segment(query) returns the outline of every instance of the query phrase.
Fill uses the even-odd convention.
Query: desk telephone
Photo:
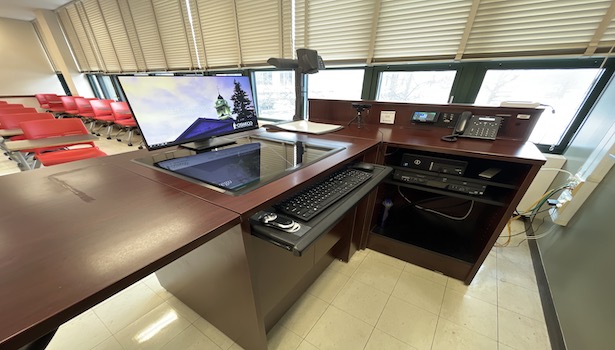
[[[455,127],[452,135],[444,136],[442,139],[446,141],[456,141],[457,137],[478,138],[480,139],[495,140],[502,122],[502,117],[482,116],[474,116],[471,112],[465,111],[460,115]]]

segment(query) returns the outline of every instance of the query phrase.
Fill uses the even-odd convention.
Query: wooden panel
[[[498,134],[498,139],[506,139],[520,141],[527,141],[530,134],[544,109],[492,107],[455,104],[438,105],[434,104],[423,104],[368,101],[349,101],[314,99],[309,99],[309,112],[310,120],[317,121],[331,122],[342,125],[347,125],[357,114],[356,109],[352,107],[352,103],[372,104],[368,114],[364,113],[364,120],[366,124],[376,125],[380,124],[380,111],[396,111],[394,126],[400,128],[415,129],[429,132],[436,128],[426,124],[412,124],[411,117],[415,111],[429,111],[460,114],[466,110],[478,115],[499,116],[505,118]],[[444,127],[445,134],[451,134],[450,129]],[[516,118],[519,115],[524,115],[523,119]],[[357,127],[355,122],[352,126]]]
[[[203,317],[245,349],[267,349],[267,342],[263,320],[256,302],[254,288],[244,242],[240,226],[238,225],[233,228],[163,268],[156,273],[161,285],[193,310]]]
[[[0,311],[0,338],[3,348],[17,347],[41,336],[182,255],[207,242],[239,222],[238,215],[216,207],[195,197],[155,183],[109,163],[111,158],[104,158],[40,169],[34,171],[0,177],[0,188],[3,188],[0,234],[0,252],[2,259],[0,266]]]

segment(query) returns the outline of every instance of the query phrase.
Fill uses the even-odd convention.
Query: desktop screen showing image
[[[156,149],[184,144],[189,142],[206,140],[216,137],[258,128],[257,120],[249,77],[243,76],[119,76],[119,81],[148,149]]]
[[[203,182],[229,190],[238,190],[261,179],[261,147],[260,143],[249,143],[226,148],[200,153],[194,155],[166,160],[155,163],[156,166]]]

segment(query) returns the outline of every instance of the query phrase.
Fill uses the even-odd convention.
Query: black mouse
[[[359,170],[361,170],[367,172],[372,172],[374,169],[374,165],[373,165],[369,163],[360,162],[352,165],[352,168]]]

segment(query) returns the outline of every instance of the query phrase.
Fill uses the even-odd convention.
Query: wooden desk
[[[50,168],[0,177],[0,186],[3,190],[3,219],[0,228],[0,311],[0,349],[15,349],[46,334],[72,318],[185,254],[210,241],[239,224],[240,220],[237,214],[211,204],[185,193],[144,178],[118,166],[110,156],[65,164]]]

